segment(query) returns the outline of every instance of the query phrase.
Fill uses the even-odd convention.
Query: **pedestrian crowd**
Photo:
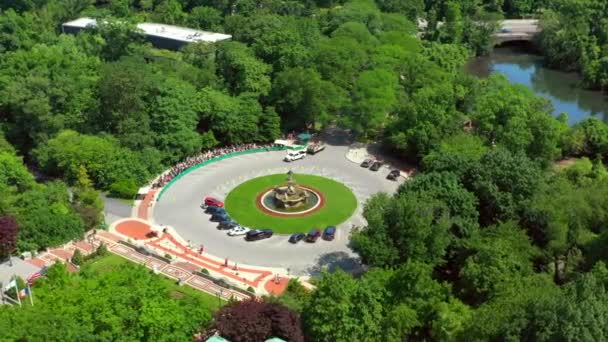
[[[153,188],[162,188],[170,181],[189,168],[214,158],[222,156],[230,153],[239,152],[255,149],[264,148],[269,150],[277,145],[273,144],[263,144],[249,143],[251,144],[232,145],[209,150],[202,152],[197,155],[188,157],[183,161],[175,165],[169,170],[160,176],[158,180],[153,183]]]

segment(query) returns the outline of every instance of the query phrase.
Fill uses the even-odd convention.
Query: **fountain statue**
[[[305,205],[310,195],[310,192],[303,188],[299,187],[295,181],[293,172],[290,169],[287,175],[287,185],[280,186],[275,188],[274,191],[275,196],[274,197],[276,206],[280,208],[294,208],[299,207]]]

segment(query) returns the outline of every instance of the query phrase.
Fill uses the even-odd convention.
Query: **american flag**
[[[47,268],[45,267],[41,269],[41,270],[34,273],[27,278],[27,281],[30,286],[34,283],[35,280],[45,275],[47,271]]]

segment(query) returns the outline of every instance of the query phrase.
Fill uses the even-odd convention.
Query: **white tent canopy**
[[[139,189],[137,194],[140,195],[145,195],[150,191],[150,187],[148,186],[144,187],[143,187]]]

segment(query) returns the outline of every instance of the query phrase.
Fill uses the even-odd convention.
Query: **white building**
[[[143,32],[147,39],[155,46],[160,48],[176,50],[189,43],[198,42],[215,43],[220,41],[229,40],[232,36],[226,34],[211,32],[164,24],[152,23],[140,23],[136,26]],[[97,26],[97,19],[84,17],[62,24],[62,32],[74,34],[88,28]]]

